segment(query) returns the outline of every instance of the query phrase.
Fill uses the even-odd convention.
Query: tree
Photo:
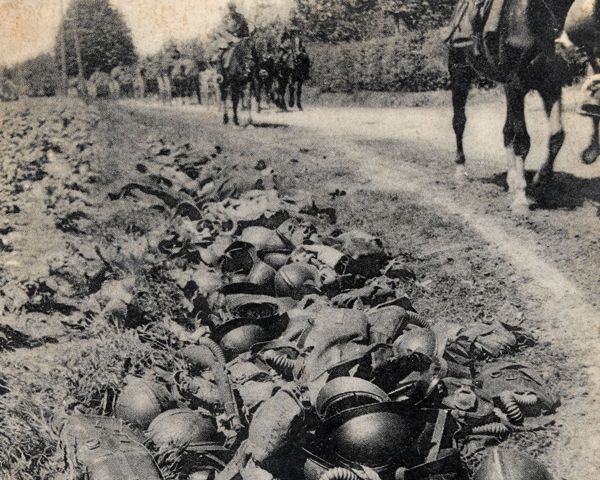
[[[402,30],[402,24],[407,28],[411,30],[418,29],[426,29],[437,28],[447,22],[452,13],[456,0],[379,0],[379,5],[384,15],[393,18],[397,34]]]
[[[308,39],[329,42],[335,42],[353,40],[361,40],[369,38],[378,32],[381,21],[381,12],[377,5],[377,0],[297,0],[297,9],[293,23],[300,28]]]
[[[44,53],[20,63],[16,65],[11,69],[14,80],[20,88],[22,92],[30,96],[44,96],[53,95],[57,89],[60,75],[56,65],[56,60],[50,53]]]
[[[64,19],[59,29],[55,50],[57,59],[61,58],[60,46],[61,42],[61,36],[64,30],[68,76],[73,76],[79,74],[80,62],[83,75],[86,79],[97,69],[107,73],[120,64],[131,65],[138,61],[130,31],[121,13],[111,6],[109,0],[71,0]],[[81,56],[78,60],[78,50]]]

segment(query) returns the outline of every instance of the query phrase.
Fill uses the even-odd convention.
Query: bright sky
[[[131,31],[138,54],[155,53],[166,40],[171,39],[179,40],[207,35],[211,28],[218,23],[226,8],[227,0],[110,0],[113,7],[122,13]],[[69,0],[0,0],[0,65],[9,65],[35,56],[40,53],[52,51],[60,21],[61,2],[66,10]],[[271,4],[271,16],[286,15],[295,0],[237,0],[238,10],[244,13],[250,21],[256,13],[256,6],[259,2]]]

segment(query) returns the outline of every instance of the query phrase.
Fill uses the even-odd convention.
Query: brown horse
[[[257,63],[257,55],[255,50],[252,45],[250,37],[246,37],[230,47],[220,59],[219,72],[222,77],[219,87],[224,110],[223,121],[226,125],[229,121],[227,100],[230,96],[232,102],[233,116],[233,121],[235,125],[239,125],[239,120],[237,110],[245,88],[249,85],[250,89],[249,96],[250,102],[256,91]],[[252,124],[252,109],[250,104],[249,115],[249,123]]]
[[[507,183],[513,196],[512,209],[519,212],[526,212],[534,201],[528,195],[524,163],[530,149],[530,137],[526,129],[524,101],[526,94],[533,89],[540,94],[549,123],[548,156],[534,178],[531,186],[539,191],[552,176],[555,159],[563,143],[565,135],[562,124],[561,113],[562,105],[561,101],[562,87],[567,80],[568,70],[566,62],[555,52],[555,40],[563,25],[572,0],[495,0],[492,9],[497,8],[497,27],[477,38],[475,44],[466,47],[450,45],[449,64],[454,114],[453,119],[457,150],[456,158],[457,174],[464,177],[466,173],[463,139],[466,121],[465,107],[470,86],[478,75],[502,83],[505,91],[507,110],[503,133],[508,163]]]
[[[579,113],[592,117],[593,131],[590,143],[582,153],[582,161],[586,164],[593,164],[600,154],[599,135],[600,113],[600,3],[596,0],[575,0],[572,5],[565,20],[564,33],[567,37],[566,41],[571,41],[585,53],[593,71],[594,75],[585,82],[583,88],[584,93],[587,97],[579,109]]]

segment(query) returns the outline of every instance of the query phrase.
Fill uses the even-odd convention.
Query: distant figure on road
[[[218,36],[217,45],[218,50],[211,59],[212,63],[217,65],[221,64],[224,69],[228,68],[231,59],[232,45],[236,44],[243,38],[250,37],[250,32],[247,21],[243,15],[237,11],[237,7],[234,1],[230,1],[228,5],[229,12],[225,15],[216,31]]]

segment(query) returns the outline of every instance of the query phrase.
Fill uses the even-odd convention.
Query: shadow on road
[[[272,129],[281,128],[288,129],[290,125],[284,124],[273,123],[263,122],[257,122],[253,123],[253,126],[257,128],[274,128]]]
[[[553,177],[543,190],[536,191],[532,189],[527,192],[537,199],[537,203],[534,208],[553,210],[571,210],[583,206],[586,201],[590,201],[600,204],[600,178],[585,179],[577,177],[569,173],[561,172],[555,172]],[[494,184],[508,191],[507,177],[507,173],[503,172],[481,179],[482,183],[487,184]],[[535,172],[533,171],[527,171],[526,176],[528,184],[532,182]],[[597,214],[600,218],[600,206]]]

